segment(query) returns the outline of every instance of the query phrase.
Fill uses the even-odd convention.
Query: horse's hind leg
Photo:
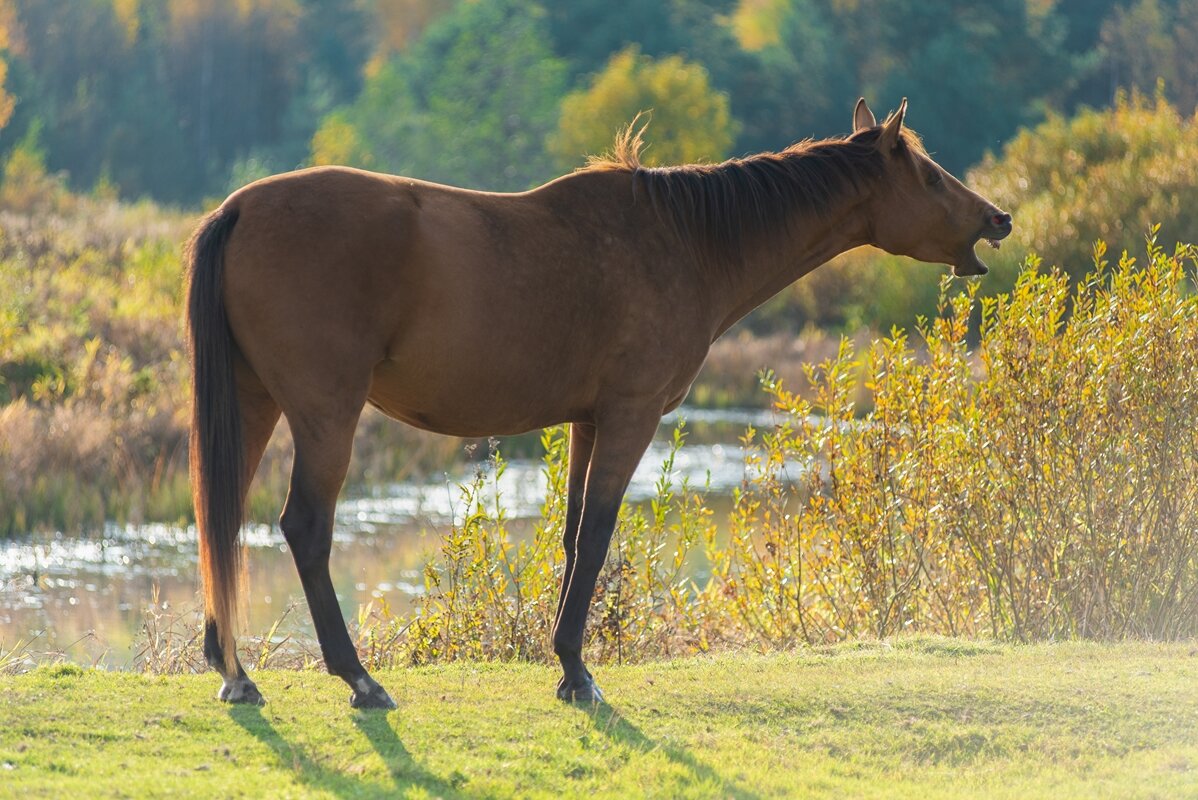
[[[288,497],[281,519],[281,527],[292,552],[314,623],[327,669],[347,682],[353,691],[349,702],[356,708],[395,708],[396,704],[382,687],[370,677],[362,665],[346,628],[330,576],[328,565],[331,548],[335,503],[348,469],[354,432],[362,403],[350,413],[344,405],[340,410],[289,417],[295,444],[295,458]]]
[[[250,484],[280,415],[280,409],[257,376],[240,356],[236,356],[234,365],[237,382],[237,398],[241,419],[245,463],[244,482],[240,490],[243,498],[248,492]],[[231,674],[227,670],[215,619],[205,618],[204,654],[206,661],[221,675],[223,683],[218,695],[219,699],[229,702],[260,704],[264,701],[256,686],[248,677],[239,660],[236,661],[236,671]]]

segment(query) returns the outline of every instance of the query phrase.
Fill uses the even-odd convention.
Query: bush
[[[738,498],[729,546],[712,549],[717,578],[705,593],[707,602],[721,603],[737,637],[773,644],[921,630],[952,634],[984,632],[1023,639],[1065,636],[1174,638],[1198,633],[1198,541],[1191,534],[1198,522],[1198,387],[1198,368],[1190,355],[1198,344],[1198,309],[1182,267],[1190,247],[1169,256],[1152,242],[1144,267],[1125,257],[1113,271],[1103,262],[1074,291],[1061,271],[1042,272],[1033,261],[1010,293],[975,302],[976,285],[944,306],[945,315],[919,329],[927,354],[920,358],[901,332],[875,343],[863,359],[874,410],[854,422],[855,357],[850,347],[811,373],[817,400],[805,402],[775,383],[766,388],[790,420],[770,436],[750,464],[760,476]],[[965,345],[970,315],[980,306],[983,340],[974,354]],[[785,468],[805,466],[798,487],[785,481]]]
[[[1180,241],[1198,241],[1198,220],[1192,212],[1198,205],[1198,125],[1193,117],[1184,119],[1159,91],[1154,101],[1135,92],[1118,98],[1113,108],[1098,110],[1084,109],[1071,119],[1054,114],[1034,129],[1024,130],[1004,146],[1001,158],[989,157],[968,176],[971,187],[1014,214],[1015,226],[1010,242],[1004,244],[1011,254],[1032,251],[1079,279],[1090,262],[1092,243],[1101,239],[1115,251],[1138,251],[1141,233],[1158,222]]]

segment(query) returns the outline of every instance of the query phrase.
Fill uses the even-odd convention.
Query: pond
[[[100,537],[76,537],[67,532],[0,542],[0,653],[32,638],[31,652],[62,652],[67,659],[119,669],[131,667],[148,610],[171,613],[192,613],[199,607],[195,529],[155,524],[121,527],[110,523]],[[380,598],[397,610],[406,609],[423,590],[422,569],[439,545],[439,535],[463,512],[460,485],[471,480],[478,465],[463,464],[438,480],[400,483],[349,493],[338,506],[330,568],[343,611],[351,618],[360,606]],[[744,478],[743,452],[738,440],[748,424],[764,429],[775,421],[771,412],[752,410],[712,411],[685,409],[668,416],[631,482],[627,500],[638,503],[652,497],[670,447],[669,440],[679,415],[687,421],[688,438],[674,463],[674,478],[699,486],[709,483],[711,501],[722,505]],[[291,605],[303,603],[303,593],[286,544],[277,526],[256,525],[242,532],[249,549],[248,622],[250,632],[264,633]],[[514,535],[529,535],[546,494],[546,480],[540,460],[511,460],[497,486]],[[306,606],[287,616],[288,631],[312,636]]]

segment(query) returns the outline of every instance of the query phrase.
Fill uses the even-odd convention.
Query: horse
[[[306,169],[262,179],[237,190],[201,222],[188,245],[188,334],[194,381],[189,444],[203,593],[205,659],[223,678],[218,698],[233,703],[265,702],[235,653],[243,552],[239,537],[249,483],[280,415],[286,417],[294,442],[294,462],[280,524],[306,595],[326,668],[349,684],[354,708],[396,708],[391,696],[364,670],[347,631],[328,570],[335,504],[346,475],[356,423],[367,402],[396,420],[436,433],[467,437],[514,434],[569,423],[565,566],[551,642],[563,672],[555,693],[565,701],[604,702],[581,654],[586,617],[628,483],[664,414],[681,405],[713,342],[739,319],[797,279],[843,251],[867,244],[921,261],[949,264],[958,277],[987,273],[973,246],[984,239],[994,246],[1012,230],[1011,218],[937,165],[905,123],[906,98],[880,125],[862,98],[855,104],[852,134],[718,163],[649,168],[638,160],[643,137],[629,125],[606,156],[530,191],[509,194],[475,191],[342,167]]]

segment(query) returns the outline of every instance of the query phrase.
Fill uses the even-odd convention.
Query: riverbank
[[[401,706],[395,713],[353,712],[340,681],[313,671],[256,673],[268,703],[264,708],[227,707],[214,701],[215,675],[157,676],[96,672],[67,664],[0,679],[0,796],[447,797],[1054,797],[1184,797],[1198,794],[1198,644],[1076,643],[1026,646],[997,645],[950,639],[920,638],[878,643],[856,643],[771,656],[722,655],[595,670],[612,706],[597,710],[566,706],[553,698],[554,668],[524,664],[461,664],[378,673]]]

